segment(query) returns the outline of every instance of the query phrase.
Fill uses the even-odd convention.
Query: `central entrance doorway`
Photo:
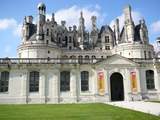
[[[123,81],[123,77],[120,73],[116,72],[117,73],[113,73],[110,78],[111,90],[111,101],[123,101],[124,99],[124,90]]]

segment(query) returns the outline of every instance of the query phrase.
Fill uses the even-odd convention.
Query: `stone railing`
[[[94,64],[108,59],[98,58],[0,58],[0,64],[28,64],[32,63],[37,64],[41,63],[42,64]],[[138,63],[156,63],[160,62],[160,58],[153,59],[149,59],[133,58],[128,58],[131,60]]]
[[[103,60],[104,59],[96,58],[92,59],[88,59],[82,58],[84,59],[72,58],[0,58],[0,64],[29,64],[33,63],[34,64],[40,64],[38,63],[43,64],[94,64]]]

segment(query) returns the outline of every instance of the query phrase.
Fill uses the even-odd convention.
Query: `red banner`
[[[137,92],[137,82],[136,73],[137,72],[133,71],[130,73],[131,81],[131,91],[133,92]]]
[[[105,83],[104,78],[104,73],[105,72],[102,71],[98,72],[98,89],[99,95],[104,95],[105,93],[105,85],[104,81]]]

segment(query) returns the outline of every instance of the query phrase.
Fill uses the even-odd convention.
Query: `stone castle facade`
[[[66,21],[61,21],[61,25],[57,24],[53,12],[51,20],[46,19],[46,7],[44,3],[38,3],[38,17],[36,25],[33,22],[33,16],[27,16],[24,18],[22,30],[22,41],[18,49],[18,58],[4,58],[0,59],[0,103],[66,103],[89,102],[97,102],[114,101],[125,100],[129,101],[131,100],[160,99],[160,63],[158,58],[158,54],[156,54],[153,47],[149,42],[148,31],[144,19],[140,20],[139,24],[135,26],[131,13],[131,6],[126,6],[123,11],[125,19],[123,28],[120,30],[119,25],[119,21],[117,18],[113,28],[107,25],[102,26],[99,30],[96,21],[96,16],[91,17],[92,28],[90,32],[86,31],[85,26],[85,20],[83,16],[83,12],[80,13],[79,24],[78,26],[74,25],[72,27],[66,28]]]

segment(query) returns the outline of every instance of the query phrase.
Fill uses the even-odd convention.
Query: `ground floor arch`
[[[120,73],[116,72],[112,74],[110,78],[110,83],[111,97],[111,101],[123,101],[124,99],[124,88],[123,81],[123,77]]]

